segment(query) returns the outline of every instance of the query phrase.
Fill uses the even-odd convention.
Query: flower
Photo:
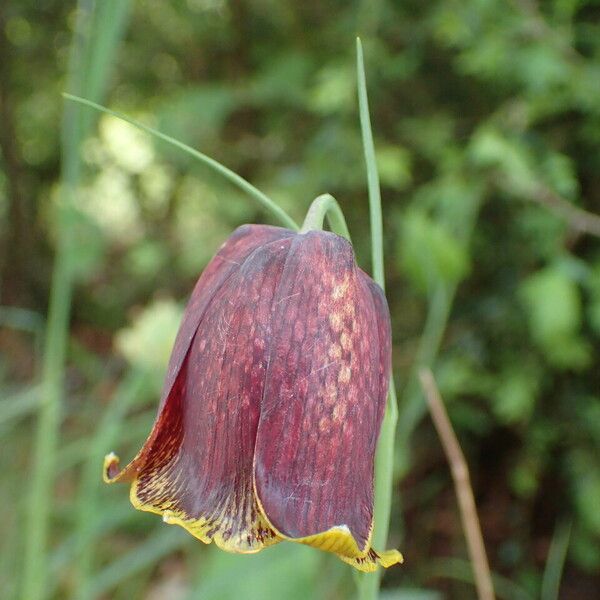
[[[356,264],[350,243],[333,233],[314,231],[299,234],[277,227],[246,225],[236,230],[207,266],[194,289],[175,342],[154,427],[141,450],[129,465],[119,472],[119,459],[112,453],[105,458],[104,477],[106,482],[131,481],[131,503],[138,509],[162,514],[164,521],[182,526],[200,540],[232,552],[250,553],[287,539],[337,554],[342,560],[365,572],[403,561],[399,551],[376,552],[372,549],[374,452],[385,408],[391,360],[389,311],[382,291]]]

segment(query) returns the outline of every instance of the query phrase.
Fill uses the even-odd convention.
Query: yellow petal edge
[[[223,537],[223,532],[230,527],[232,520],[231,514],[224,508],[217,514],[208,519],[204,517],[191,517],[184,512],[174,508],[174,502],[167,499],[157,504],[145,503],[138,498],[138,471],[135,465],[137,457],[122,470],[111,476],[119,467],[119,458],[113,452],[105,456],[103,468],[103,479],[106,483],[131,482],[130,493],[130,501],[135,509],[160,515],[165,523],[180,526],[196,538],[206,544],[213,542],[221,549],[231,553],[249,554],[258,552],[264,548],[282,541],[269,526],[264,519],[262,512],[258,509],[256,519],[245,524],[244,530],[238,535],[227,538]],[[158,476],[152,483],[152,488],[157,491],[164,487],[166,478]]]
[[[180,510],[175,509],[173,501],[165,500],[157,505],[142,502],[137,495],[138,477],[138,470],[135,463],[139,455],[130,462],[123,470],[119,471],[119,458],[113,452],[105,456],[103,468],[103,479],[106,483],[131,482],[130,500],[135,509],[160,515],[165,523],[179,525],[203,543],[209,544],[213,541],[220,549],[233,553],[254,553],[284,540],[311,546],[317,549],[335,554],[343,561],[362,572],[375,572],[380,564],[384,568],[403,563],[403,555],[397,550],[375,551],[371,548],[372,524],[365,547],[361,550],[347,525],[337,525],[323,532],[300,538],[289,537],[279,531],[268,519],[254,485],[254,498],[259,509],[255,520],[246,524],[245,531],[256,535],[252,542],[248,542],[248,536],[244,534],[226,540],[221,533],[230,525],[231,517],[224,508],[218,515],[212,515],[210,520],[205,518],[192,518]],[[159,491],[165,484],[164,477],[157,477],[152,487]]]
[[[300,538],[295,538],[287,536],[278,530],[268,518],[254,484],[255,497],[263,517],[270,527],[281,539],[311,546],[318,549],[336,554],[340,559],[362,572],[375,572],[380,564],[385,568],[405,562],[402,554],[397,550],[389,550],[381,552],[375,551],[371,548],[371,542],[373,527],[373,523],[371,522],[368,539],[363,550],[359,548],[347,525],[337,525],[323,532]]]

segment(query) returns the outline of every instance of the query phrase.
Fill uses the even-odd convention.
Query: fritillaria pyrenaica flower
[[[120,471],[118,458],[112,453],[105,458],[104,477],[107,482],[131,482],[130,500],[137,509],[161,514],[165,522],[180,525],[196,537],[230,552],[251,553],[286,539],[331,552],[361,571],[374,571],[379,563],[386,567],[402,561],[400,552],[372,550],[374,454],[386,403],[391,356],[389,309],[382,291],[356,264],[351,244],[343,238],[323,230],[298,233],[277,227],[248,225],[236,229],[204,270],[192,294],[172,352],[156,420],[148,439],[132,462]]]

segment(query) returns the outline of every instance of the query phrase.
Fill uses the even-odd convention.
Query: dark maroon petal
[[[115,460],[109,457],[105,475],[108,480],[133,479],[132,502],[140,509],[160,513],[166,521],[180,524],[205,542],[213,540],[220,546],[231,551],[252,552],[279,539],[269,527],[256,504],[253,487],[253,455],[271,335],[271,307],[291,241],[287,235],[274,241],[265,241],[232,270],[202,309],[202,316],[171,389],[148,440],[134,461],[122,473],[115,473]]]
[[[372,522],[374,453],[385,401],[381,387],[381,365],[389,365],[389,357],[380,357],[380,335],[389,335],[389,322],[375,303],[371,289],[356,267],[351,246],[343,239],[332,234],[311,232],[294,238],[273,306],[273,335],[255,451],[255,478],[257,495],[268,519],[278,532],[289,538],[305,538],[336,527],[350,531],[360,551],[367,551]]]
[[[299,234],[273,227],[246,226],[234,232],[202,274],[190,299],[172,354],[157,418],[149,438],[133,461],[120,472],[116,455],[106,457],[104,476],[107,482],[132,481],[130,498],[136,508],[162,514],[165,521],[181,525],[198,538],[234,552],[253,552],[286,538],[336,553],[360,571],[374,571],[379,563],[386,567],[403,560],[398,551],[375,552],[370,546],[373,515],[373,464],[377,439],[385,408],[390,366],[390,326],[387,305],[382,291],[356,266],[351,246],[342,238],[324,231]]]
[[[234,231],[206,267],[195,286],[185,311],[170,358],[159,407],[159,412],[169,393],[185,357],[194,335],[209,302],[220,287],[254,250],[262,245],[278,239],[282,239],[294,235],[292,231],[277,227],[258,225],[243,225]]]
[[[386,298],[384,293],[380,286],[373,281],[368,275],[359,269],[359,276],[368,287],[371,293],[377,318],[380,353],[379,373],[378,422],[378,430],[381,425],[385,412],[391,372],[391,326],[389,310]]]

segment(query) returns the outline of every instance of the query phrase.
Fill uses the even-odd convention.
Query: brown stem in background
[[[562,197],[547,186],[537,182],[532,189],[528,189],[526,192],[515,190],[510,181],[504,176],[500,174],[496,174],[491,177],[492,184],[509,193],[517,195],[521,198],[534,202],[546,208],[558,216],[563,218],[569,227],[574,231],[581,234],[587,234],[600,237],[600,215],[589,212],[577,206]]]
[[[442,399],[430,369],[424,368],[419,371],[419,376],[422,388],[427,399],[431,416],[443,446],[448,461],[450,465],[467,545],[473,568],[476,586],[479,600],[495,600],[490,570],[479,522],[467,464],[449,419]]]
[[[584,233],[600,237],[600,216],[586,211],[578,207],[561,197],[549,188],[544,186],[538,185],[531,196],[531,200],[545,206],[556,214],[562,216],[571,228],[577,232]]]

